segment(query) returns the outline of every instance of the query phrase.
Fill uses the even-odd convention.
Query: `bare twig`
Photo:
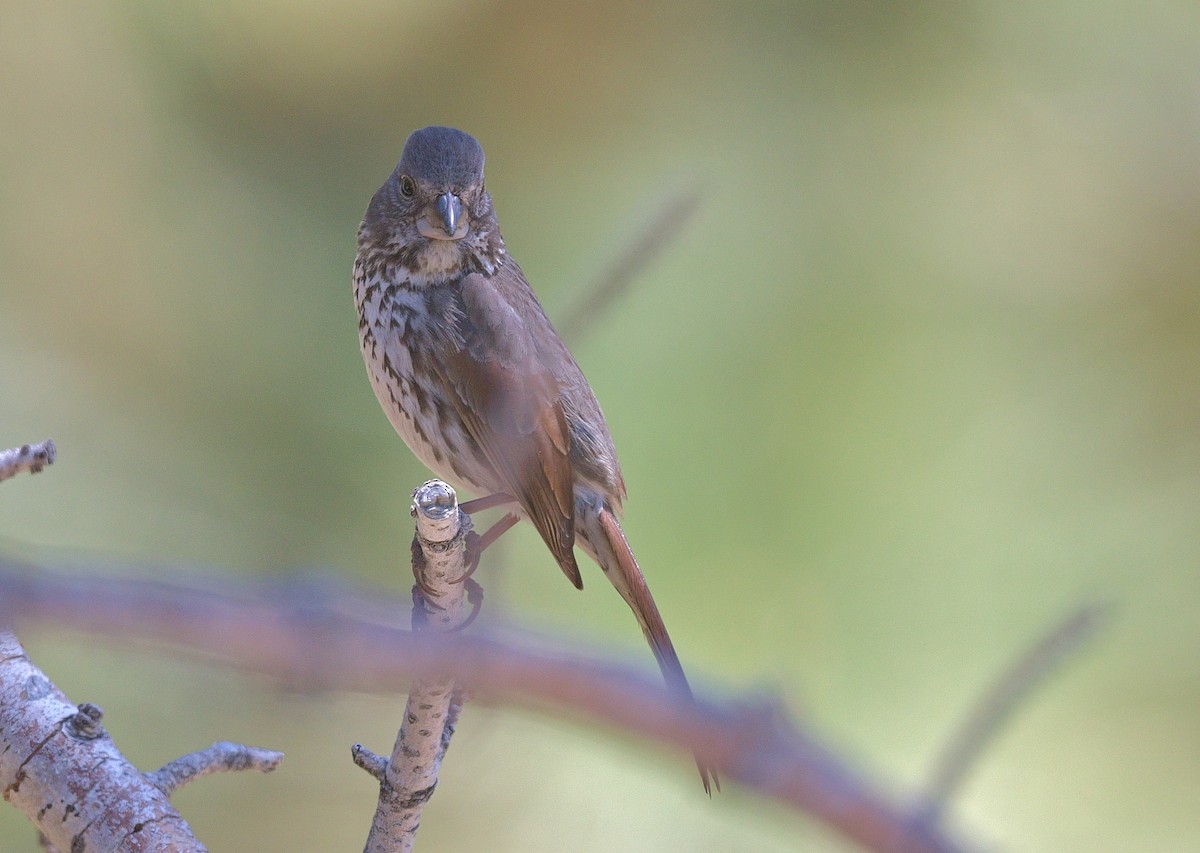
[[[361,744],[354,744],[351,750],[351,756],[354,763],[382,783],[386,781],[386,773],[388,765],[388,759],[373,752]]]
[[[269,773],[275,770],[284,758],[284,753],[227,742],[218,742],[207,748],[175,759],[156,771],[146,774],[147,780],[168,796],[181,787],[197,779],[214,773],[253,770],[262,773]]]
[[[0,451],[0,482],[24,472],[33,474],[41,472],[45,467],[54,463],[56,456],[56,447],[52,439],[48,439],[42,442],[31,445],[27,444],[17,448]]]
[[[412,850],[423,810],[436,788],[441,761],[448,746],[461,705],[462,693],[457,691],[453,675],[448,671],[420,675],[412,681],[404,717],[390,759],[386,762],[359,744],[351,749],[354,761],[380,780],[379,800],[364,853],[387,853]],[[413,631],[459,632],[472,616],[466,605],[466,540],[471,528],[470,517],[460,511],[454,490],[443,481],[431,480],[414,492],[412,514],[416,519],[412,567],[416,583],[413,590]]]
[[[325,690],[404,691],[413,676],[438,676],[450,671],[477,696],[542,710],[552,708],[686,750],[700,749],[723,774],[754,791],[808,813],[869,850],[910,853],[943,853],[967,849],[949,840],[940,828],[918,824],[913,814],[889,802],[879,789],[825,746],[813,732],[787,718],[776,702],[753,698],[718,701],[699,691],[695,704],[675,702],[649,672],[566,656],[554,650],[571,645],[562,639],[538,649],[476,634],[414,633],[357,619],[353,602],[360,598],[365,613],[378,608],[381,597],[323,588],[336,607],[323,607],[310,591],[273,584],[253,588],[231,580],[204,589],[171,587],[160,583],[57,574],[42,568],[22,572],[0,557],[0,623],[15,618],[120,638],[167,643],[184,652],[283,679],[293,685]]]
[[[1058,622],[1010,666],[981,698],[938,757],[926,793],[923,820],[932,825],[936,823],[986,746],[991,743],[1012,714],[1047,677],[1061,667],[1064,660],[1091,638],[1104,624],[1109,609],[1103,605],[1085,604]]]
[[[601,273],[585,286],[573,307],[564,313],[560,322],[556,323],[562,337],[568,340],[580,340],[593,326],[595,321],[629,286],[638,274],[677,236],[699,208],[700,195],[694,186],[689,185],[668,195],[666,200],[640,229],[636,237]]]

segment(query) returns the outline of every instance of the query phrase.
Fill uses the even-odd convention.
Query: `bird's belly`
[[[369,363],[371,383],[377,398],[394,429],[423,464],[440,477],[446,477],[449,473],[447,464],[439,450],[435,454],[435,447],[427,437],[436,426],[431,419],[424,418],[413,404],[412,398],[404,394],[399,385],[390,377],[384,374],[381,365]]]
[[[397,340],[389,341],[388,347],[381,346],[372,333],[363,336],[362,347],[372,388],[390,423],[418,459],[438,477],[480,495],[497,491],[486,472],[475,458],[474,443],[467,437],[460,421],[454,416],[455,408],[435,383],[419,383],[414,375],[411,357],[407,348]]]

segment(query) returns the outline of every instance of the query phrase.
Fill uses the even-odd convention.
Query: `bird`
[[[398,165],[371,199],[358,231],[353,280],[360,343],[372,388],[394,429],[418,458],[440,478],[483,497],[479,503],[510,504],[535,527],[564,574],[578,590],[584,586],[574,550],[576,544],[594,560],[636,616],[669,689],[678,699],[694,701],[692,691],[659,611],[619,521],[626,489],[614,443],[597,399],[578,364],[556,332],[518,264],[507,249],[485,181],[483,148],[470,133],[433,125],[409,134]],[[720,783],[714,768],[697,754],[696,762],[706,793]]]

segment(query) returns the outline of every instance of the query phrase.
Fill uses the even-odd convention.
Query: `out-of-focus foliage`
[[[977,768],[953,814],[959,826],[984,844],[1019,850],[1192,850],[1200,833],[1200,110],[1200,7],[1193,3],[542,3],[202,0],[51,3],[9,0],[0,5],[0,445],[54,436],[61,458],[50,472],[0,487],[0,546],[44,560],[282,573],[319,566],[404,589],[408,492],[425,477],[377,410],[357,350],[349,277],[357,219],[412,128],[442,122],[474,132],[489,154],[489,181],[509,243],[553,315],[560,314],[671,188],[694,180],[705,195],[699,218],[577,348],[621,447],[630,493],[627,528],[695,680],[772,688],[897,793],[916,790],[953,724],[999,669],[1038,632],[1084,597],[1116,602],[1113,627],[1024,707]],[[35,658],[75,700],[102,704],[117,742],[144,767],[226,737],[287,751],[277,775],[209,778],[179,794],[181,808],[213,850],[355,850],[366,834],[375,790],[348,759],[352,741],[388,748],[402,698],[292,696],[191,663],[64,636],[23,636]],[[818,827],[730,791],[709,803],[686,758],[543,717],[470,706],[420,839],[429,850],[844,850]],[[595,571],[575,594],[528,529],[506,542],[504,573],[483,574],[490,610],[649,662],[632,618]],[[32,830],[11,810],[0,812],[0,847],[31,850]]]

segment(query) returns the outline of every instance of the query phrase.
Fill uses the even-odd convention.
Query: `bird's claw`
[[[465,575],[458,582],[466,582],[467,601],[472,605],[472,611],[463,622],[451,630],[456,633],[463,631],[475,621],[481,610],[484,596],[482,586]]]
[[[470,579],[479,567],[484,547],[483,538],[472,530],[466,536],[464,552],[464,561],[465,569],[461,576],[450,581],[451,584],[460,584]]]
[[[412,562],[415,584],[413,590],[414,605],[419,605],[430,610],[445,610],[435,602],[436,593],[428,584],[425,578],[426,560],[418,538],[414,536],[412,543]]]

